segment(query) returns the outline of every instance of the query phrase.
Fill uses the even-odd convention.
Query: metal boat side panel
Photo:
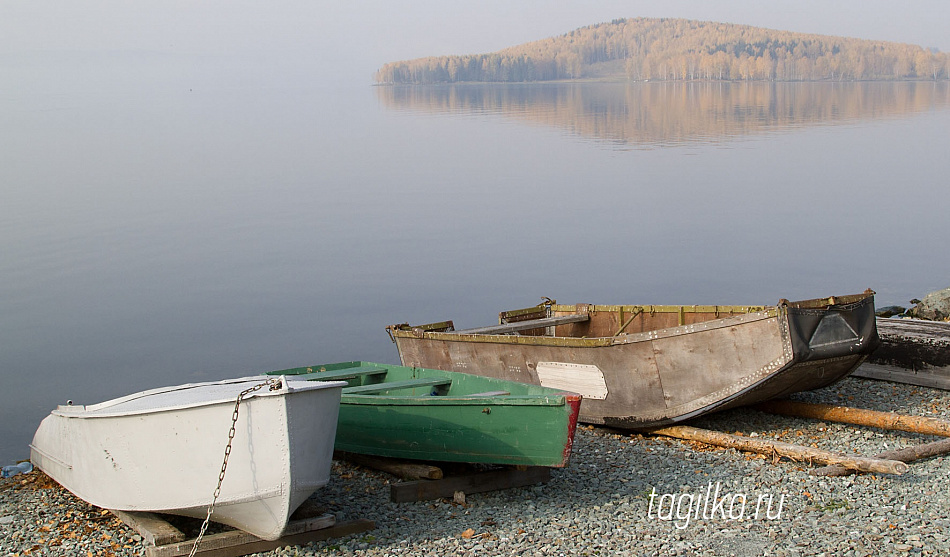
[[[741,325],[658,339],[653,342],[668,409],[708,405],[716,399],[726,398],[761,380],[791,359],[791,352],[783,350],[783,331],[779,320],[774,318],[755,321]]]

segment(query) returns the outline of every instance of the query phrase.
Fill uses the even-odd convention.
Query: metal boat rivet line
[[[232,421],[228,436],[228,441],[225,450],[221,469],[219,474],[216,488],[214,492],[212,501],[208,508],[206,518],[202,524],[198,535],[188,557],[194,557],[197,551],[200,542],[208,527],[217,500],[220,495],[222,485],[225,475],[229,457],[232,449],[232,444],[236,431],[236,425],[239,415],[239,408],[242,401],[248,394],[255,392],[266,386],[270,386],[270,391],[279,390],[281,387],[281,377],[275,377],[267,380],[252,387],[246,389],[241,392],[236,399],[232,417]]]

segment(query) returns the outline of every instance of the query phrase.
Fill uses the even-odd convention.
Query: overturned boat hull
[[[876,323],[882,344],[869,357],[866,363],[854,373],[855,376],[950,390],[950,323],[917,319],[879,318]]]
[[[861,294],[793,302],[783,300],[776,306],[644,306],[560,305],[550,301],[531,308],[500,313],[500,325],[457,331],[451,321],[420,326],[396,325],[388,327],[403,364],[487,375],[491,377],[566,389],[583,395],[579,420],[584,422],[636,429],[666,425],[724,409],[827,386],[850,374],[879,343],[875,326],[873,291]]]

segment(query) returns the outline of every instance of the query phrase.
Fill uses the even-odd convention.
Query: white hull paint
[[[204,518],[216,487],[223,460],[236,399],[243,390],[273,378],[259,376],[215,382],[190,384],[146,391],[94,405],[57,407],[40,425],[31,444],[31,462],[76,495],[94,505],[114,510],[159,512]],[[279,389],[269,390],[268,386],[246,396],[241,402],[226,473],[212,519],[268,540],[279,539],[293,511],[328,481],[343,382],[301,382],[282,376]]]

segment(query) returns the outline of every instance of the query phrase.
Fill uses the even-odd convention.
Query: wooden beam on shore
[[[938,418],[916,416],[839,406],[783,400],[759,403],[750,407],[765,412],[775,414],[824,420],[920,434],[950,437],[950,421]]]
[[[887,451],[874,456],[874,458],[900,461],[906,463],[912,462],[923,459],[950,453],[950,439],[942,439],[935,442],[912,446],[897,450]],[[832,465],[814,469],[809,474],[819,476],[843,476],[852,474],[854,471],[838,465]]]
[[[407,480],[437,480],[443,478],[443,470],[436,466],[423,463],[411,462],[384,457],[372,456],[339,451],[334,451],[334,458],[345,460],[357,465],[388,473]]]
[[[950,366],[943,368],[932,368],[924,367],[917,369],[900,368],[895,366],[870,363],[865,362],[850,375],[854,377],[886,381],[946,390],[950,390]]]
[[[203,539],[195,555],[197,557],[236,557],[265,552],[291,545],[303,545],[312,542],[350,535],[374,529],[376,524],[372,521],[361,519],[339,523],[334,523],[332,516],[328,516],[324,522],[328,526],[321,526],[312,520],[308,521],[307,528],[315,528],[300,531],[292,521],[288,525],[288,531],[281,538],[271,541],[266,541],[239,530],[233,530],[207,535]],[[194,544],[194,539],[161,546],[146,546],[146,557],[182,557],[190,554]]]
[[[240,530],[232,529],[204,536],[193,556],[198,557],[238,557],[268,551],[290,545],[303,545],[311,542],[346,536],[374,529],[376,524],[371,520],[360,519],[337,523],[333,515],[327,513],[311,500],[307,500],[293,513],[280,539],[267,541]],[[119,518],[142,535],[145,547],[145,557],[182,557],[193,554],[195,539],[186,540],[183,533],[165,520],[162,515],[154,513],[110,510]],[[196,530],[200,519],[178,518],[193,521]]]
[[[142,536],[146,545],[153,546],[161,546],[186,540],[186,535],[156,514],[148,512],[128,512],[109,509],[113,514]]]
[[[894,460],[845,455],[839,453],[777,441],[750,438],[687,426],[673,426],[651,430],[650,433],[681,439],[701,442],[712,445],[768,455],[777,455],[799,461],[817,462],[828,465],[839,465],[855,471],[902,475],[909,469],[907,464]]]
[[[396,503],[421,501],[449,497],[460,491],[467,494],[521,487],[548,482],[550,478],[550,467],[507,467],[502,469],[478,472],[460,476],[452,476],[437,480],[423,480],[390,484],[390,500]]]

